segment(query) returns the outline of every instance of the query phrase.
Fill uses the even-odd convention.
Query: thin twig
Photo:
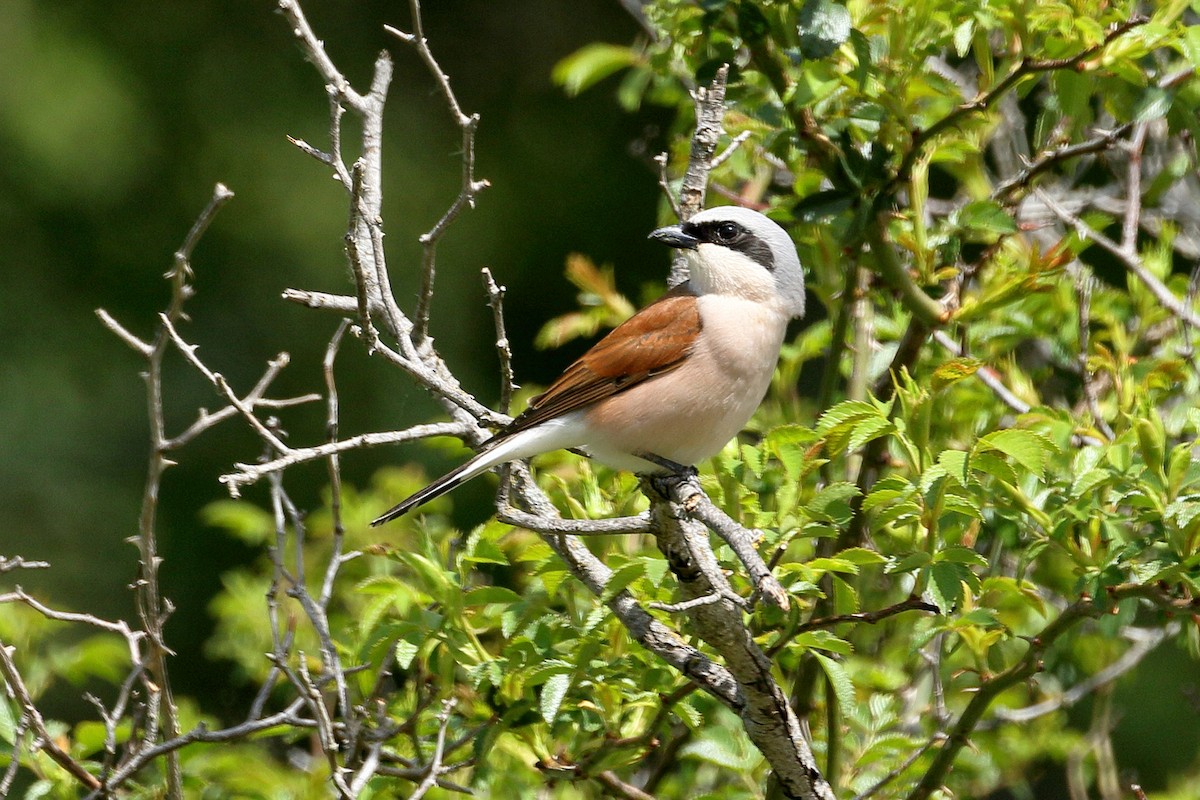
[[[411,35],[386,25],[384,30],[414,48],[436,82],[462,135],[462,153],[461,182],[459,194],[435,225],[418,239],[423,248],[422,267],[422,281],[414,314],[413,341],[419,349],[426,344],[433,295],[437,245],[447,229],[465,208],[474,208],[477,195],[491,185],[487,180],[475,178],[475,135],[480,119],[478,114],[465,115],[452,89],[448,76],[441,68],[428,45],[423,26],[420,0],[409,0],[414,31]]]
[[[56,763],[86,787],[93,790],[100,787],[100,781],[85,769],[57,744],[55,739],[46,728],[45,723],[30,694],[12,658],[12,652],[16,649],[0,641],[0,671],[3,675],[10,692],[20,709],[24,723],[38,738],[33,749],[40,748]],[[17,760],[14,753],[12,759]]]
[[[1073,227],[1078,235],[1085,240],[1091,240],[1116,257],[1140,280],[1165,309],[1187,325],[1200,329],[1200,316],[1177,297],[1149,270],[1135,251],[1131,252],[1102,233],[1091,227],[1076,214],[1072,213],[1041,189],[1034,189],[1039,197],[1054,214],[1064,223]]]
[[[1089,270],[1081,266],[1076,270],[1075,281],[1075,290],[1078,307],[1078,326],[1079,348],[1078,362],[1083,383],[1083,390],[1086,402],[1094,423],[1102,434],[1110,441],[1116,436],[1100,411],[1098,394],[1099,389],[1089,362],[1090,344],[1091,297],[1094,280]]]
[[[443,760],[445,753],[446,734],[451,714],[455,701],[451,698],[443,701],[442,708],[437,718],[439,723],[434,752],[427,767],[427,773],[425,777],[410,796],[409,800],[419,800],[435,786],[440,773],[443,769]]]
[[[51,566],[49,562],[43,561],[31,561],[19,556],[7,557],[0,556],[0,574],[6,573],[18,569],[47,569]]]
[[[500,411],[506,414],[510,414],[512,397],[517,388],[514,378],[511,344],[508,338],[504,316],[503,303],[506,287],[497,284],[489,268],[483,267],[481,273],[488,299],[488,304],[493,313],[495,332],[495,345],[497,352],[500,374],[500,394],[499,405]]]
[[[360,434],[343,440],[302,448],[287,448],[284,455],[256,464],[238,463],[234,465],[237,471],[222,475],[219,480],[226,485],[233,496],[237,496],[240,487],[252,484],[273,473],[278,472],[290,466],[326,458],[333,454],[391,444],[405,443],[437,436],[465,437],[472,429],[454,422],[419,425],[399,431]]]
[[[692,477],[679,483],[674,498],[692,517],[702,522],[725,541],[746,568],[755,593],[764,597],[773,605],[784,610],[789,609],[790,603],[787,593],[765,563],[755,547],[755,542],[761,538],[761,533],[744,528],[717,507],[703,491],[696,478]]]

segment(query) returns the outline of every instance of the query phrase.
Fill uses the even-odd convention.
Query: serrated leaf
[[[853,685],[847,672],[842,664],[831,657],[819,652],[812,651],[812,655],[818,660],[832,688],[844,715],[848,713],[855,707],[855,693]]]
[[[815,519],[821,519],[840,524],[848,522],[852,515],[849,501],[860,493],[859,489],[854,484],[847,482],[835,482],[825,487],[810,501],[806,507],[811,516]]]
[[[845,449],[852,451],[856,450],[868,442],[894,432],[895,428],[891,421],[882,417],[865,419],[853,427]]]
[[[1077,498],[1089,493],[1102,483],[1107,480],[1109,476],[1106,471],[1099,469],[1090,469],[1082,473],[1076,475],[1071,488],[1071,496]]]
[[[564,673],[553,675],[542,685],[539,698],[539,707],[543,720],[548,724],[552,724],[556,718],[571,682],[571,675]]]
[[[935,388],[940,388],[974,375],[984,364],[981,360],[970,357],[952,359],[939,365],[934,371]]]
[[[1000,204],[991,200],[983,200],[969,203],[960,210],[957,217],[958,223],[962,228],[991,234],[1000,235],[1016,233],[1018,229],[1016,223]]]
[[[615,571],[605,586],[601,598],[601,602],[606,603],[635,581],[645,574],[645,562],[638,560],[624,565]]]
[[[988,562],[985,557],[971,549],[960,546],[950,546],[936,553],[934,557],[934,562],[948,562],[978,566],[984,568],[988,567]]]
[[[1010,464],[992,452],[973,453],[969,462],[972,470],[980,471],[1011,484],[1017,482],[1017,474]]]
[[[548,595],[552,597],[556,594],[559,587],[568,576],[568,572],[565,569],[557,568],[547,569],[540,573],[540,577],[543,585]]]
[[[1055,448],[1047,438],[1032,431],[1012,428],[992,432],[981,438],[976,446],[976,451],[991,448],[1004,454],[1040,478],[1043,474],[1047,458]]]
[[[471,590],[464,597],[463,606],[478,606],[496,603],[512,603],[520,601],[521,597],[514,591],[505,587],[493,586],[486,586]]]
[[[879,410],[873,405],[864,401],[848,400],[837,404],[826,410],[818,420],[816,428],[818,434],[824,435],[836,428],[864,418],[881,416]]]
[[[913,552],[904,557],[897,560],[890,564],[886,570],[887,574],[892,574],[909,571],[923,567],[930,563],[931,557],[928,553],[922,550]]]
[[[1135,123],[1143,123],[1164,117],[1170,109],[1173,101],[1172,93],[1163,88],[1152,86],[1145,90],[1134,107],[1132,116]]]
[[[962,563],[943,561],[930,565],[929,570],[930,577],[929,588],[930,593],[941,614],[947,614],[962,603],[964,595],[964,584],[973,590],[977,589],[979,585],[978,578]]]
[[[874,488],[864,500],[862,507],[864,511],[869,511],[879,506],[889,504],[896,500],[912,498],[917,493],[917,488],[902,477],[893,475],[885,477],[876,483]]]
[[[394,647],[394,652],[396,663],[402,670],[408,670],[420,649],[417,643],[403,639],[397,641]]]
[[[838,572],[852,574],[858,574],[859,569],[856,564],[838,558],[820,557],[807,562],[805,566],[815,571],[826,572]]]
[[[975,20],[969,18],[956,27],[953,36],[953,42],[956,54],[960,58],[965,57],[971,45],[975,29]]]
[[[881,553],[861,547],[856,547],[843,550],[835,555],[836,558],[861,566],[886,563],[887,559]]]
[[[818,649],[836,653],[842,655],[850,655],[854,651],[851,643],[833,634],[827,630],[813,630],[804,632],[795,638],[794,644],[807,649]]]
[[[704,723],[704,717],[691,703],[686,701],[677,702],[672,708],[673,713],[690,729],[695,731],[701,728]]]

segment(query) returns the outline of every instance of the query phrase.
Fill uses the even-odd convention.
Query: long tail
[[[494,444],[489,442],[483,451],[461,466],[453,470],[404,500],[369,524],[379,526],[404,514],[427,502],[448,492],[494,467],[509,461],[530,457],[539,453],[557,449],[574,447],[581,443],[578,429],[572,426],[570,419],[558,418],[503,438]]]
[[[390,521],[454,489],[492,467],[495,462],[488,458],[491,454],[485,452],[438,479],[399,503],[382,515],[371,522],[371,526],[378,526]]]

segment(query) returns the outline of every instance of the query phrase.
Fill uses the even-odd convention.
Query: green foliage
[[[1191,328],[1077,228],[1031,217],[1035,186],[1062,195],[1125,197],[1128,162],[1112,145],[1143,129],[1142,155],[1162,167],[1144,175],[1142,229],[1124,253],[1179,298],[1189,298],[1185,215],[1196,159],[1200,25],[1186,2],[967,3],[960,0],[661,0],[644,9],[658,36],[635,48],[595,44],[562,61],[553,76],[574,95],[623,70],[617,96],[628,109],[652,102],[678,111],[669,165],[682,167],[694,118],[688,89],[731,64],[727,133],[752,136],[716,170],[712,182],[727,194],[764,205],[798,237],[812,293],[826,313],[787,345],[773,389],[747,433],[702,469],[703,488],[739,523],[762,531],[761,552],[780,554],[775,572],[791,597],[787,611],[759,603],[750,615],[756,637],[813,735],[813,747],[841,797],[883,786],[876,796],[924,798],[944,784],[947,796],[1038,795],[1041,775],[1060,775],[1083,795],[1115,768],[1111,685],[1083,693],[1092,707],[1071,710],[1073,691],[1152,635],[1200,659],[1195,597],[1200,596],[1200,376]],[[580,585],[541,537],[494,521],[458,531],[446,497],[389,527],[383,544],[365,522],[425,480],[409,469],[380,473],[371,491],[342,490],[345,548],[363,553],[343,564],[330,602],[329,629],[357,698],[374,696],[366,678],[388,661],[396,684],[377,701],[380,720],[411,721],[410,735],[393,737],[397,757],[421,759],[437,731],[436,704],[453,700],[446,738],[469,740],[472,759],[448,775],[485,797],[534,796],[551,782],[556,797],[602,797],[602,774],[645,784],[656,797],[760,798],[766,793],[766,766],[734,714],[636,644],[604,604],[624,590],[688,637],[685,615],[661,608],[677,600],[676,579],[649,536],[596,537],[588,543],[613,572],[600,598]],[[319,637],[265,555],[224,577],[208,654],[231,663],[248,692],[267,681],[275,642],[267,610],[295,624],[291,666],[321,676]],[[328,764],[311,758],[307,731],[185,750],[189,791],[289,797],[327,796]],[[567,518],[617,516],[645,508],[633,480],[564,453],[539,461],[541,484]],[[333,514],[322,508],[278,536],[273,515],[240,501],[210,505],[207,521],[255,548],[277,547],[281,564],[323,564],[333,555]],[[37,698],[56,681],[112,683],[123,676],[126,656],[103,637],[42,651],[21,666]],[[581,257],[570,268],[585,309],[544,327],[538,343],[548,346],[618,323],[632,309],[606,274]],[[1146,686],[1134,669],[1115,684],[1136,691],[1118,716],[1139,714],[1138,691],[1170,692],[1179,715],[1151,722],[1162,748],[1199,747],[1180,681]],[[43,754],[22,753],[39,795],[70,796],[71,783]],[[86,765],[102,758],[103,734],[92,722],[54,728]],[[22,608],[0,619],[4,642],[39,643],[51,624]],[[1200,776],[1195,759],[1171,775],[1143,774],[1153,797],[1184,797]],[[1122,203],[1084,203],[1079,222],[1120,237]],[[717,545],[718,560],[744,597],[755,590],[730,549]],[[15,706],[0,701],[0,738],[10,751],[18,722]],[[391,797],[413,784],[377,776],[365,794]],[[933,321],[915,299],[947,301]],[[827,375],[823,388],[806,385],[815,366]],[[148,796],[161,777],[149,769],[141,782]],[[947,339],[930,342],[923,328],[937,323]],[[320,592],[320,572],[308,571],[309,592]],[[185,725],[201,718],[185,704]]]

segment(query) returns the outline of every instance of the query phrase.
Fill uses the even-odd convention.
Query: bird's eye
[[[730,242],[736,239],[741,232],[740,226],[732,222],[726,222],[719,225],[715,231],[717,239],[722,242]]]

